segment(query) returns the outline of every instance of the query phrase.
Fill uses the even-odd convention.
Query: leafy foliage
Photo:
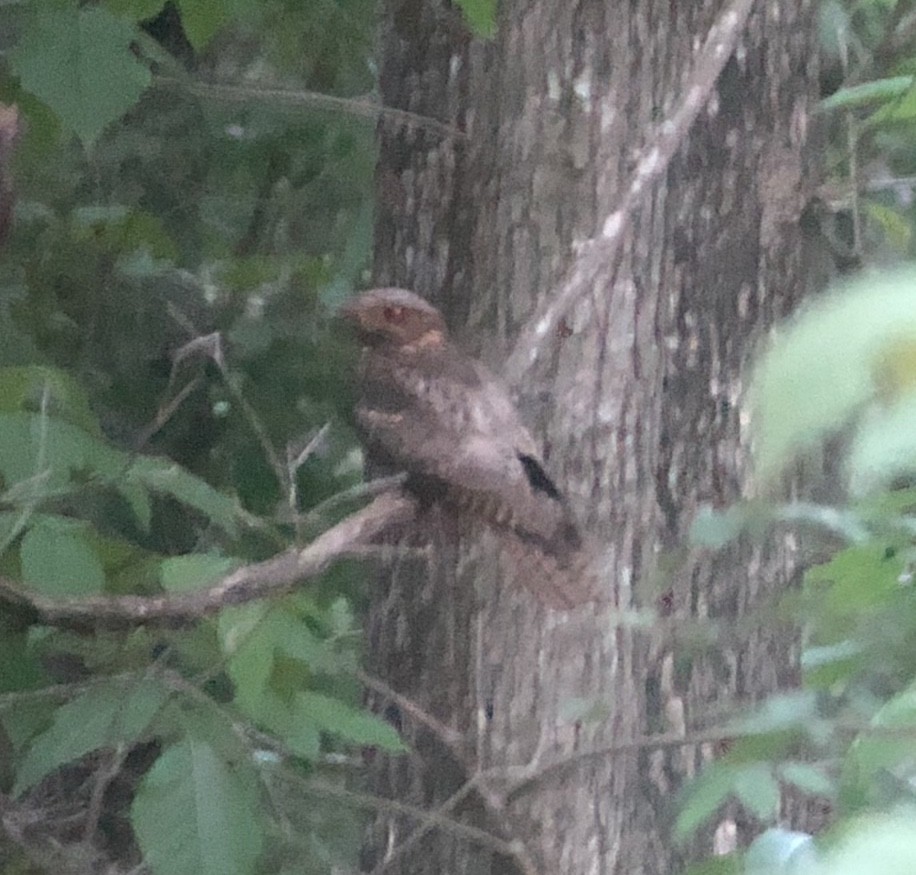
[[[374,87],[370,57],[375,10],[370,0],[340,0],[318,5],[285,0],[101,0],[50,0],[0,7],[0,103],[17,105],[22,122],[10,153],[0,154],[0,192],[16,201],[12,229],[0,235],[0,573],[25,591],[58,599],[93,595],[182,593],[208,586],[242,564],[265,558],[334,522],[321,508],[324,500],[359,481],[362,466],[346,421],[352,348],[333,328],[334,307],[364,278],[372,227],[373,119],[325,107],[318,96],[361,97]],[[292,871],[323,871],[351,860],[360,820],[338,805],[317,806],[306,790],[314,776],[338,777],[353,745],[404,749],[392,726],[362,709],[355,674],[361,649],[357,616],[364,580],[350,567],[278,602],[231,607],[189,628],[116,631],[50,629],[12,610],[0,622],[0,749],[10,753],[0,780],[19,806],[44,814],[45,843],[68,847],[50,812],[63,778],[98,797],[118,775],[129,775],[128,837],[87,820],[84,833],[113,858],[134,863],[143,857],[154,873]],[[493,5],[469,5],[480,29],[492,22]],[[152,752],[142,769],[130,772],[138,751]],[[91,818],[89,797],[75,814]]]
[[[258,815],[258,782],[254,767],[243,762],[231,764],[205,739],[188,737],[163,753],[146,776],[134,801],[132,813],[145,858],[154,871],[194,874],[243,873],[251,871],[260,853],[264,838],[261,820]]]
[[[912,26],[912,11],[906,2],[823,0],[819,4],[822,59],[822,120],[829,144],[826,166],[828,177],[820,192],[820,226],[824,238],[840,267],[849,268],[914,255],[914,161],[912,125],[916,115],[916,62]]]
[[[92,8],[50,3],[30,5],[20,42],[11,58],[11,64],[24,89],[38,97],[55,113],[65,130],[74,131],[86,145],[91,145],[105,127],[133,106],[151,81],[150,72],[130,50],[131,41],[135,38],[135,29],[103,7]]]
[[[788,465],[798,452],[829,441],[831,448],[846,447],[844,460],[831,455],[833,465],[844,462],[854,499],[837,507],[768,504],[762,500],[721,513],[707,513],[694,529],[698,543],[717,548],[743,533],[761,533],[778,522],[825,534],[821,561],[808,568],[800,590],[783,595],[777,616],[797,622],[803,636],[801,690],[772,696],[722,732],[728,748],[685,791],[676,828],[682,838],[693,833],[733,799],[760,822],[774,825],[746,854],[749,871],[879,873],[898,860],[901,870],[914,859],[916,845],[897,828],[916,803],[911,738],[916,727],[916,596],[912,584],[916,550],[916,494],[911,486],[916,460],[910,417],[916,395],[911,340],[916,284],[916,269],[910,267],[845,283],[788,323],[760,359],[751,393],[758,473],[764,484]],[[774,828],[781,797],[787,789],[830,803],[836,828],[817,844]]]

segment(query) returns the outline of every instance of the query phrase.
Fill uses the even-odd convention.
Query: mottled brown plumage
[[[366,292],[345,306],[342,314],[353,323],[364,349],[360,370],[360,397],[355,410],[356,422],[370,457],[409,474],[408,487],[423,499],[439,501],[461,513],[483,521],[508,537],[511,554],[518,560],[534,559],[539,573],[516,575],[541,601],[555,608],[569,608],[594,597],[580,573],[582,541],[568,506],[542,465],[534,440],[522,424],[506,391],[484,366],[461,352],[450,340],[441,314],[419,296],[398,288],[382,288]]]

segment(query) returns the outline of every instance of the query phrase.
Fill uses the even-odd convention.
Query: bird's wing
[[[568,509],[540,462],[533,439],[522,424],[509,397],[490,373],[481,365],[461,355],[439,356],[433,361],[403,363],[370,355],[363,369],[363,399],[356,409],[356,419],[371,452],[414,475],[431,478],[448,490],[449,498],[496,525],[512,529],[522,540],[530,540],[535,547],[555,555],[578,547],[578,533]]]

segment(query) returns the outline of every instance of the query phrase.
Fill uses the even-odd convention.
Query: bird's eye
[[[383,313],[384,317],[387,322],[398,324],[404,321],[405,315],[406,315],[404,307],[396,306],[385,306]]]

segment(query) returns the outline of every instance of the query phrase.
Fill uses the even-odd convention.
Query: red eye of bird
[[[398,306],[386,306],[383,311],[384,318],[389,322],[397,324],[403,322],[405,317],[405,308]]]

